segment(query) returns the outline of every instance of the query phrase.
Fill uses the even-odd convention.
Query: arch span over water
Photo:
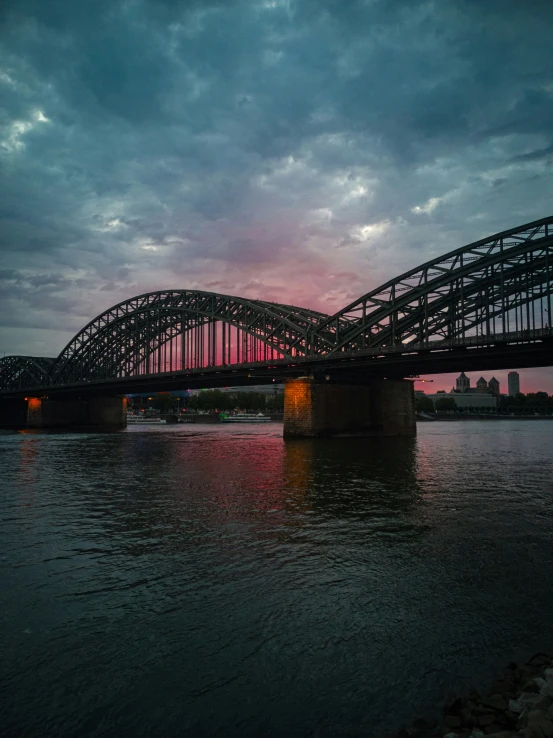
[[[90,380],[147,375],[216,366],[224,367],[251,362],[269,363],[281,359],[295,362],[313,356],[334,358],[347,353],[388,346],[419,346],[446,339],[469,340],[477,336],[539,330],[550,325],[553,277],[553,215],[461,247],[409,271],[367,293],[333,315],[294,306],[194,290],[169,290],[152,292],[130,298],[102,312],[81,330],[56,358],[11,356],[0,359],[0,391],[72,384]]]

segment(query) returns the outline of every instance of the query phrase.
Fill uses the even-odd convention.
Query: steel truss
[[[44,357],[13,356],[7,356],[0,359],[0,390],[16,390],[49,385],[50,372],[55,359]]]
[[[89,381],[190,370],[207,367],[228,367],[249,362],[296,361],[317,357],[336,358],[383,348],[406,350],[451,342],[472,344],[477,337],[550,332],[553,258],[553,216],[496,235],[453,251],[410,271],[359,298],[333,316],[293,306],[198,291],[176,290],[147,293],[119,303],[94,319],[73,338],[56,359],[13,356],[0,359],[0,391],[78,384]]]
[[[443,339],[470,336],[478,333],[497,334],[541,328],[550,323],[553,256],[553,216],[490,237],[451,252],[406,273],[366,294],[320,324],[316,330],[313,342],[313,353],[324,351],[328,356],[363,348],[414,343],[421,344]],[[329,332],[334,338],[332,349],[326,351]],[[322,331],[325,338],[318,338]]]
[[[56,360],[50,373],[53,384],[64,384],[91,379],[148,374],[254,361],[267,361],[304,356],[312,328],[328,316],[314,311],[288,306],[199,291],[176,290],[144,294],[115,306],[92,321],[69,343]]]

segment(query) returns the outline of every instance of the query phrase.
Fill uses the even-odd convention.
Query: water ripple
[[[381,736],[421,713],[436,711],[445,691],[489,680],[506,660],[544,646],[553,620],[553,585],[545,574],[553,563],[553,423],[506,422],[422,424],[418,439],[355,439],[283,442],[280,427],[134,428],[115,434],[0,433],[0,477],[3,481],[0,570],[3,599],[2,705],[3,735],[110,736]]]

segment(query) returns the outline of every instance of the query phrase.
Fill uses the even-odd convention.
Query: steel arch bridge
[[[502,338],[515,345],[519,341],[543,341],[551,336],[550,324],[553,278],[553,215],[459,248],[407,272],[366,294],[332,316],[294,306],[192,290],[153,291],[119,303],[95,318],[70,341],[57,358],[11,356],[0,359],[0,392],[85,385],[93,382],[194,373],[206,369],[230,370],[242,366],[332,366],[343,357],[378,356],[392,352],[406,356],[416,351],[481,344]]]

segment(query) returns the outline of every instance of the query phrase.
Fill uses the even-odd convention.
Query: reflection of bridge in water
[[[120,420],[121,402],[112,397],[131,392],[231,385],[289,380],[286,387],[287,431],[307,435],[317,432],[414,432],[411,402],[412,386],[400,380],[414,374],[552,365],[552,331],[550,327],[553,247],[553,217],[548,217],[465,246],[413,269],[370,292],[331,316],[294,306],[190,290],[160,291],[137,296],[105,311],[81,330],[56,358],[11,356],[0,359],[0,393],[5,405],[35,401],[34,419],[37,425],[50,424],[45,418],[45,399],[62,424],[73,424],[77,416],[86,423]],[[72,403],[80,402],[82,412],[63,415]]]

